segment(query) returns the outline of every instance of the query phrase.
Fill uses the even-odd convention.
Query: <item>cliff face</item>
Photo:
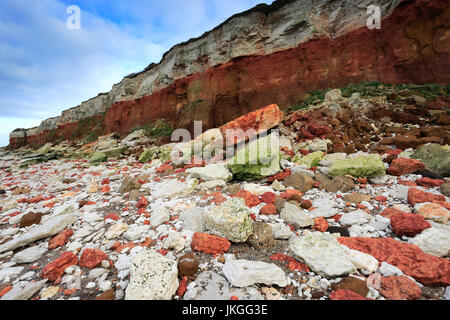
[[[275,1],[271,6],[261,5],[233,17],[201,37],[176,46],[166,53],[159,64],[151,65],[143,72],[126,77],[109,91],[64,112],[61,116],[43,121],[38,128],[16,130],[10,134],[10,147],[16,148],[26,144],[33,145],[60,139],[70,139],[88,134],[96,124],[104,135],[114,131],[122,134],[160,118],[165,118],[175,127],[192,129],[194,120],[202,120],[205,129],[219,126],[239,116],[268,104],[276,103],[284,109],[300,101],[307,91],[337,87],[365,81],[379,81],[389,83],[450,83],[450,9],[446,0],[380,1],[309,0],[287,1]],[[366,11],[369,4],[380,5],[383,18],[380,30],[369,30],[366,26],[368,15]]]

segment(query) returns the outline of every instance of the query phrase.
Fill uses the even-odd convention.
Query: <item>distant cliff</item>
[[[122,134],[163,117],[174,126],[192,129],[194,120],[202,120],[205,129],[219,126],[243,114],[269,104],[275,103],[284,109],[300,101],[309,90],[333,88],[366,81],[379,81],[389,83],[450,83],[450,8],[447,0],[375,1],[357,0],[353,1],[335,0],[279,0],[270,5],[259,5],[245,12],[233,16],[223,23],[200,37],[175,46],[166,53],[158,64],[152,64],[143,71],[126,77],[111,90],[65,111],[58,117],[44,120],[39,127],[28,129],[17,129],[10,134],[10,148],[16,148],[26,145],[38,145],[50,141],[77,139],[89,135],[95,127],[97,135],[115,132]],[[380,30],[369,30],[366,26],[368,15],[366,11],[369,4],[380,5],[383,19]]]

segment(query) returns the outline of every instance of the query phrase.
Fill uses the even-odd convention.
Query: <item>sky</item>
[[[158,63],[164,53],[176,44],[199,36],[218,25],[234,14],[247,10],[260,3],[272,4],[272,1],[255,0],[61,0],[0,0],[0,147],[9,144],[9,133],[17,128],[30,128],[39,125],[42,120],[60,115],[62,111],[77,106],[82,102],[108,91],[126,75],[141,71],[151,63]],[[72,25],[74,12],[67,9],[74,4],[80,9],[80,28],[68,28],[67,21]]]

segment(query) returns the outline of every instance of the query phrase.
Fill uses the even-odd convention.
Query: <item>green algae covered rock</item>
[[[107,156],[104,152],[96,152],[92,154],[89,162],[92,164],[97,164],[102,162],[106,162],[108,157]]]
[[[229,170],[233,173],[233,177],[238,180],[253,180],[275,175],[277,173],[281,171],[280,166],[279,137],[273,133],[269,135],[249,142],[247,146],[237,151],[236,155],[231,159],[227,163]]]
[[[438,144],[428,144],[419,148],[411,157],[415,159],[421,160],[426,166],[429,169],[445,177],[450,177],[450,147],[446,146],[441,146]]]
[[[334,162],[329,171],[329,176],[333,177],[341,175],[341,176],[350,175],[354,177],[371,177],[385,175],[386,169],[379,155],[365,155],[363,156],[358,156]]]

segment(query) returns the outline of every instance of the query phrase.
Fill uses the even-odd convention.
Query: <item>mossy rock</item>
[[[158,157],[158,147],[153,147],[151,148],[145,149],[141,154],[138,160],[140,162],[144,164]]]
[[[252,141],[246,146],[237,152],[234,158],[230,159],[228,162],[228,169],[232,172],[235,179],[247,181],[264,178],[265,177],[272,176],[281,171],[280,166],[280,160],[279,143],[277,144],[275,139],[280,139],[275,135],[274,134]]]
[[[420,160],[425,164],[427,168],[445,177],[450,177],[450,148],[447,146],[445,147],[438,144],[428,144],[421,147],[410,157]]]
[[[354,177],[372,177],[384,175],[386,171],[386,169],[379,155],[368,155],[366,156],[359,156],[342,160],[336,161],[331,167],[329,172],[329,176],[333,177],[341,175],[341,176],[350,175]]]
[[[121,147],[113,148],[110,149],[102,150],[103,154],[104,152],[108,158],[116,158],[123,154],[128,148],[125,146]]]
[[[92,164],[97,164],[102,162],[106,162],[108,158],[106,154],[103,152],[94,152],[91,157],[89,162]]]
[[[316,151],[305,156],[301,157],[297,154],[294,158],[293,161],[300,164],[301,165],[305,164],[309,168],[313,167],[317,167],[320,161],[324,159],[325,155],[322,151]]]

